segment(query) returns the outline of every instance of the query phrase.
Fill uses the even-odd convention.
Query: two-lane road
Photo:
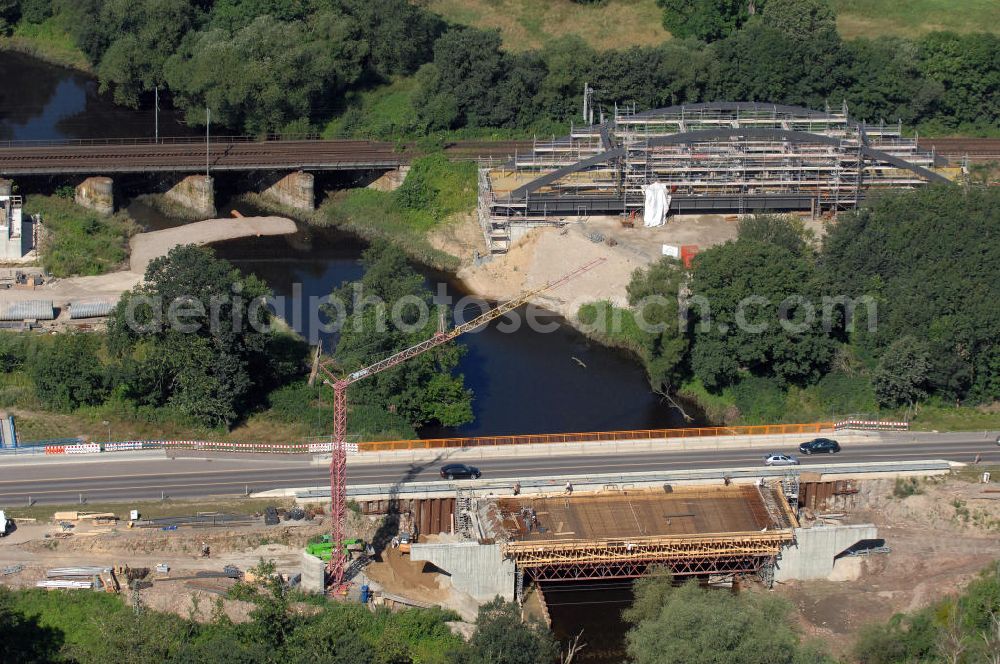
[[[306,457],[235,459],[155,458],[117,462],[110,453],[99,462],[71,463],[0,464],[0,506],[26,505],[29,498],[38,503],[76,503],[82,495],[87,501],[180,498],[241,494],[274,489],[325,485],[329,477],[326,466],[311,465]],[[541,478],[553,476],[762,466],[765,449],[733,449],[723,450],[649,452],[591,455],[564,455],[485,459],[469,462],[480,466],[486,478]],[[798,456],[804,467],[816,463],[841,463],[941,459],[971,463],[978,453],[984,463],[1000,463],[1000,450],[993,437],[987,438],[982,433],[923,435],[901,435],[889,442],[845,444],[841,453],[833,455]],[[349,466],[349,483],[355,485],[438,480],[443,457],[422,463],[360,464]],[[775,448],[774,451],[797,453],[793,446]]]

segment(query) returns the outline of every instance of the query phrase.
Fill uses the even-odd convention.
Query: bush
[[[902,499],[910,496],[922,494],[923,490],[917,479],[912,477],[908,478],[896,477],[892,493],[893,497]]]
[[[777,422],[781,421],[784,417],[786,405],[786,392],[775,380],[767,378],[751,376],[743,379],[731,388],[731,393],[741,414],[741,421],[748,424],[759,424]]]
[[[55,277],[66,277],[79,275],[91,276],[117,270],[128,257],[128,239],[138,231],[138,226],[123,212],[110,217],[103,217],[64,198],[33,195],[27,198],[24,214],[41,214],[45,231],[45,236],[40,248],[43,266]]]
[[[62,335],[58,340],[40,346],[33,355],[29,364],[29,371],[39,399],[51,409],[70,412],[80,406],[100,403],[107,397],[106,374],[98,355],[102,340],[94,334],[75,333]]]

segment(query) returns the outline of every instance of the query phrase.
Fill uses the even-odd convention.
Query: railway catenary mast
[[[332,550],[328,570],[332,587],[339,588],[343,583],[345,557],[342,544],[345,536],[346,514],[346,483],[347,389],[352,384],[398,365],[414,357],[454,339],[499,317],[526,303],[530,298],[540,293],[556,288],[605,261],[603,257],[585,264],[561,277],[500,304],[479,316],[448,331],[441,331],[426,340],[349,374],[345,377],[337,377],[332,371],[330,361],[320,364],[321,368],[331,381],[334,391],[334,428],[330,469],[332,530],[331,535]]]

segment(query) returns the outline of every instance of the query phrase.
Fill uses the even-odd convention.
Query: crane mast
[[[328,361],[320,364],[320,368],[329,378],[333,388],[334,430],[332,443],[330,469],[332,526],[331,531],[331,556],[327,570],[332,588],[340,588],[343,584],[345,555],[342,543],[345,538],[347,501],[346,488],[347,389],[352,384],[403,363],[414,357],[452,340],[459,336],[494,320],[528,302],[531,297],[560,286],[574,278],[604,262],[605,258],[597,258],[564,275],[537,288],[527,291],[448,331],[440,331],[428,339],[342,377],[337,377],[333,372]]]

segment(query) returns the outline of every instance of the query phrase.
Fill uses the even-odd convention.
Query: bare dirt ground
[[[49,520],[32,523],[30,519],[21,520],[11,534],[0,540],[0,567],[22,564],[22,571],[0,576],[0,584],[12,587],[33,587],[37,581],[45,578],[45,570],[55,567],[127,565],[132,568],[155,568],[157,564],[166,563],[170,569],[165,575],[151,571],[152,586],[141,591],[141,602],[151,608],[201,620],[210,620],[220,601],[222,610],[233,620],[245,620],[251,605],[225,598],[225,594],[235,581],[219,576],[226,565],[234,565],[244,572],[263,561],[274,561],[277,572],[293,576],[301,572],[302,551],[310,537],[328,532],[330,519],[319,516],[313,520],[283,521],[279,525],[266,526],[260,521],[243,526],[193,528],[181,527],[173,531],[133,528],[120,521],[118,526],[98,526],[86,521],[77,521],[67,537],[59,524]],[[378,525],[376,519],[351,515],[348,533],[370,539]],[[201,557],[202,543],[210,546],[210,557]]]
[[[464,265],[472,262],[475,251],[482,255],[488,253],[484,237],[475,212],[469,212],[455,215],[428,235],[428,240],[432,247],[458,257]]]
[[[483,297],[498,300],[511,298],[525,290],[540,286],[594,259],[605,258],[604,263],[556,290],[535,299],[535,303],[573,320],[581,304],[605,299],[621,305],[625,303],[625,289],[634,271],[663,257],[663,245],[696,245],[702,249],[736,238],[736,218],[716,215],[673,216],[663,227],[623,229],[617,217],[592,217],[570,224],[563,229],[541,228],[532,231],[515,243],[509,252],[479,266],[469,265],[459,271],[458,276],[470,290]],[[604,241],[594,242],[595,234],[603,235]]]
[[[931,478],[918,483],[920,493],[904,498],[893,497],[893,481],[872,481],[861,483],[859,494],[832,507],[831,511],[844,511],[850,523],[875,523],[891,552],[863,558],[841,558],[835,566],[833,580],[786,583],[775,589],[798,608],[802,627],[806,634],[823,638],[838,655],[848,652],[862,627],[870,622],[883,622],[896,613],[918,610],[944,597],[958,592],[981,571],[1000,557],[1000,493],[984,493],[985,485],[953,478],[947,480]]]

